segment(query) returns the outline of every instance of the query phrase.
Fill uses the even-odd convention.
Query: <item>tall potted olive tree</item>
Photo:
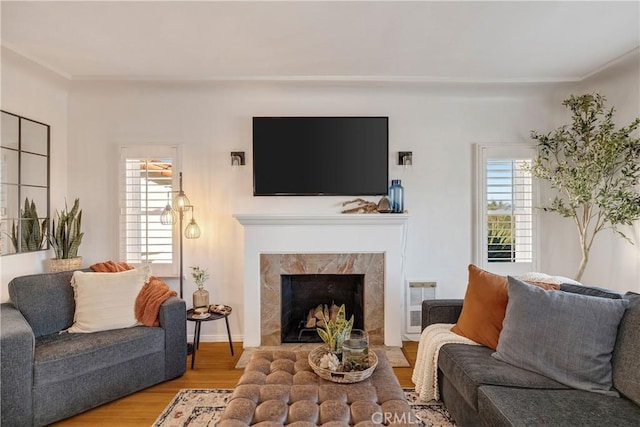
[[[56,218],[52,219],[51,231],[49,235],[49,242],[55,253],[56,257],[50,260],[50,271],[54,272],[59,271],[65,271],[80,268],[82,261],[82,257],[77,255],[78,249],[81,243],[84,234],[81,230],[82,211],[79,207],[79,199],[76,199],[72,208],[69,212],[65,201],[65,209],[56,213]]]
[[[628,126],[616,129],[613,120],[615,108],[605,109],[604,105],[606,98],[596,93],[570,97],[562,103],[572,111],[572,122],[546,134],[531,131],[531,137],[537,141],[539,152],[531,167],[532,176],[548,181],[557,194],[548,205],[543,207],[544,211],[554,212],[573,220],[577,229],[582,257],[575,279],[580,281],[589,260],[589,253],[597,234],[608,228],[633,244],[623,231],[621,226],[629,226],[640,218],[640,194],[638,186],[640,178],[640,140],[635,132],[640,124],[640,116]]]

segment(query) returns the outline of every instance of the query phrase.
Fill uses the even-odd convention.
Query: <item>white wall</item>
[[[554,123],[552,127],[538,130],[550,131],[560,125],[570,123],[570,111],[561,105],[562,100],[568,98],[570,94],[579,95],[587,93],[598,93],[607,97],[606,108],[615,107],[614,120],[617,128],[629,125],[636,117],[640,117],[640,54],[638,49],[607,69],[573,86],[567,91],[557,91],[554,96]],[[631,290],[640,293],[640,223],[636,222],[634,227],[621,228],[635,244],[631,244],[610,231],[606,230],[598,234],[590,253],[590,259],[581,282],[623,291]],[[563,218],[554,213],[543,214],[545,238],[542,269],[573,278],[578,269],[581,257],[577,231],[572,220]]]
[[[182,143],[184,159],[184,188],[196,208],[195,216],[202,229],[202,238],[185,243],[185,266],[197,264],[209,269],[212,277],[209,287],[213,300],[232,305],[238,314],[231,323],[234,335],[240,334],[243,311],[242,278],[242,228],[231,216],[235,213],[337,213],[346,197],[252,197],[251,118],[258,115],[382,115],[390,117],[391,178],[401,178],[405,189],[405,205],[410,214],[406,260],[406,276],[413,279],[427,278],[438,280],[438,298],[462,297],[466,287],[467,265],[471,260],[472,144],[478,142],[521,142],[527,140],[530,129],[548,126],[549,95],[538,87],[519,89],[459,87],[448,88],[411,85],[267,83],[235,84],[208,83],[78,82],[73,84],[70,101],[69,156],[69,192],[81,198],[87,232],[80,251],[87,263],[117,258],[118,213],[117,182],[118,147],[122,144],[153,143]],[[397,151],[413,151],[414,167],[409,173],[394,164]],[[229,164],[231,150],[245,150],[249,164],[234,171]],[[212,323],[203,332],[224,339],[224,325]],[[186,282],[185,296],[189,297],[194,289],[189,277]]]
[[[1,54],[1,109],[51,125],[50,139],[51,155],[50,161],[51,167],[50,181],[51,185],[51,215],[57,209],[64,206],[64,198],[73,196],[67,194],[66,188],[67,156],[67,129],[68,81],[50,72],[3,47]],[[0,270],[1,278],[0,301],[8,300],[7,284],[13,277],[46,271],[45,260],[49,256],[48,250],[24,254],[18,254],[0,257]]]

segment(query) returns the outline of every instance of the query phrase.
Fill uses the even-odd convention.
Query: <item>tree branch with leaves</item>
[[[534,177],[548,181],[557,194],[548,206],[543,207],[544,211],[554,212],[573,220],[578,230],[582,259],[575,278],[580,282],[588,262],[590,250],[598,233],[609,228],[629,242],[634,243],[621,231],[622,226],[630,226],[640,218],[640,139],[633,135],[640,125],[640,117],[635,119],[630,125],[616,130],[613,120],[615,108],[605,109],[606,98],[596,93],[570,97],[561,104],[569,108],[572,114],[572,123],[561,127],[547,134],[531,131],[531,138],[537,141],[539,152],[530,169]]]

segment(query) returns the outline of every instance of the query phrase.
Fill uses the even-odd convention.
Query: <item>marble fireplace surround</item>
[[[268,346],[281,344],[281,275],[288,274],[364,274],[364,329],[368,332],[371,345],[380,345],[384,343],[384,253],[349,253],[347,254],[260,254],[260,274],[261,324],[261,343]]]
[[[235,219],[243,226],[244,251],[243,256],[243,346],[247,348],[266,346],[263,341],[263,307],[267,307],[264,313],[269,316],[277,316],[280,323],[280,305],[262,304],[262,256],[267,255],[297,255],[356,254],[385,257],[381,266],[383,278],[382,291],[383,323],[380,329],[386,346],[402,347],[403,304],[404,298],[404,253],[409,215],[405,214],[253,214],[234,214]],[[280,280],[278,276],[277,287],[280,291]],[[337,272],[339,262],[335,262]]]

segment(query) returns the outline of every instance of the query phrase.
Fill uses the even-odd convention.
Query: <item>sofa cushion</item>
[[[640,418],[640,408],[627,399],[605,396],[585,391],[569,389],[565,390],[538,390],[491,386],[481,386],[478,392],[478,410],[482,414],[485,425],[494,427],[505,426],[569,426],[582,427],[586,426],[599,427],[606,426],[627,427],[638,426]]]
[[[72,324],[75,306],[73,290],[70,284],[73,271],[60,272],[23,276],[15,278],[8,285],[9,295],[12,303],[23,315],[33,330],[35,337],[51,334],[67,328]]]
[[[471,346],[463,344],[446,344],[441,348],[438,358],[438,366],[442,374],[446,376],[471,407],[477,410],[477,390],[480,385],[485,384],[529,388],[554,389],[568,389],[568,387],[553,380],[533,372],[519,368],[497,360],[491,356],[493,350],[482,346]]]
[[[614,348],[618,326],[629,301],[587,296],[551,290],[547,291],[509,277],[509,301],[498,347],[493,357],[516,366],[536,372],[577,389],[617,396],[617,392],[612,390],[611,357]]]
[[[613,385],[620,393],[633,401],[640,406],[640,294],[629,292],[625,296],[629,301],[629,305],[621,321],[618,331],[617,338],[612,360],[613,372]]]
[[[136,327],[85,334],[72,334],[66,333],[43,336],[36,340],[34,363],[34,386],[38,387],[51,383],[58,382],[77,377],[93,371],[120,364],[140,357],[158,352],[164,352],[164,329],[157,327]]]
[[[146,282],[149,274],[148,270],[135,269],[122,272],[106,273],[86,272],[76,271],[73,275],[72,282],[75,300],[75,308],[74,323],[67,331],[73,333],[86,333],[131,327],[139,324],[135,314],[135,300]]]
[[[92,371],[76,377],[69,378],[65,381],[45,384],[34,388],[33,393],[33,426],[47,426],[55,422],[118,399],[166,380],[164,376],[164,353],[154,353],[129,361],[125,364],[115,365]],[[132,425],[117,418],[112,421],[103,419],[80,423],[85,426],[114,425]]]

